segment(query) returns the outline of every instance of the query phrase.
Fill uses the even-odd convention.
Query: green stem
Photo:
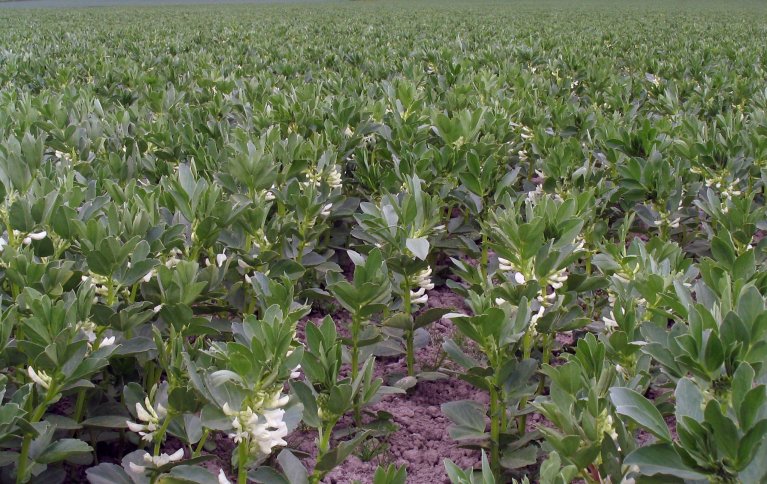
[[[487,279],[488,269],[488,241],[487,234],[483,231],[482,235],[481,248],[481,259],[480,266],[482,277],[482,283],[484,287]]]
[[[337,420],[327,422],[325,427],[321,426],[318,429],[318,435],[319,439],[318,446],[318,453],[317,462],[320,462],[324,456],[329,450],[332,431]],[[318,484],[327,472],[323,471],[319,471],[315,466],[310,477],[310,482],[313,484]]]
[[[209,435],[210,431],[208,428],[204,428],[201,438],[198,443],[193,452],[192,457],[192,458],[199,457]]]
[[[360,329],[361,331],[361,319],[358,314],[354,314],[352,318],[352,341],[351,364],[351,375],[352,381],[356,381],[359,373],[359,348],[358,344]],[[354,417],[356,426],[360,426],[362,422],[361,413],[361,409],[358,397],[355,394],[354,401]]]
[[[27,466],[28,456],[30,448],[32,438],[31,434],[26,434],[23,439],[20,457],[18,462],[16,482],[17,484],[21,484],[26,482],[25,476],[27,472]]]
[[[243,439],[238,445],[238,459],[237,466],[238,464],[237,484],[247,484],[247,468],[246,463],[248,455],[248,444],[247,439]]]
[[[74,416],[74,420],[78,423],[80,423],[82,419],[84,411],[84,407],[86,392],[86,388],[81,388],[78,392],[76,403]]]
[[[406,350],[407,372],[408,376],[414,376],[415,372],[414,367],[415,360],[414,349],[414,332],[410,330],[405,332],[406,346]],[[407,274],[405,274],[402,286],[403,294],[403,313],[410,317],[412,313],[412,309],[409,278]]]
[[[552,335],[547,333],[543,337],[542,360],[542,365],[546,365],[549,364],[553,345],[553,340]],[[537,393],[542,394],[545,388],[545,379],[542,375],[540,380]]]
[[[16,483],[19,484],[26,482],[27,467],[30,448],[32,440],[32,435],[29,433],[25,434],[22,444],[21,451],[18,463],[17,472]],[[35,409],[31,416],[29,423],[32,424],[37,423],[44,415],[51,398],[57,394],[58,390],[55,386],[51,386],[47,391],[44,400]]]
[[[114,303],[115,295],[115,291],[114,282],[112,278],[112,277],[111,273],[108,278],[108,285],[107,302],[107,306],[111,307]]]
[[[491,428],[490,432],[491,460],[491,467],[494,475],[497,480],[500,479],[500,426],[500,404],[497,390],[493,384],[490,389],[490,422]]]
[[[415,372],[414,367],[415,363],[414,348],[414,331],[406,331],[405,335],[406,335],[407,362],[407,372],[408,376],[414,376]]]
[[[531,331],[527,331],[523,339],[523,359],[529,359],[531,355],[532,346],[533,340],[533,336]],[[518,432],[522,437],[526,432],[526,427],[527,415],[525,414],[519,416]],[[519,409],[522,410],[527,406],[528,397],[524,396],[520,401]]]
[[[161,446],[164,440],[165,434],[172,419],[172,414],[168,413],[165,418],[162,425],[155,436],[155,442],[153,454],[154,456],[158,456],[160,454]]]

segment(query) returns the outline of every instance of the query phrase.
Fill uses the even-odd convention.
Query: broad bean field
[[[758,1],[637,0],[422,2],[387,1],[0,10],[0,482],[121,484],[510,483],[767,483],[767,211],[767,5]]]

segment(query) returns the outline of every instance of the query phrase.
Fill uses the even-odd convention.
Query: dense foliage
[[[180,483],[319,482],[376,431],[364,407],[390,393],[418,392],[419,381],[458,376],[488,393],[489,405],[460,400],[443,405],[456,445],[481,445],[481,465],[467,471],[446,460],[444,469],[453,483],[504,482],[529,474],[541,482],[763,482],[767,477],[767,287],[764,196],[767,182],[767,14],[762,5],[690,3],[544,4],[491,5],[381,4],[85,10],[2,11],[0,38],[0,299],[0,482]],[[445,341],[443,367],[428,368],[414,356],[432,322],[450,318],[457,332]],[[316,429],[317,465],[307,470],[283,439],[298,427]],[[227,435],[235,450],[218,476],[205,464],[213,434]],[[434,286],[446,286],[466,299],[466,311],[425,308]],[[402,354],[408,375],[378,379],[375,356]],[[405,470],[391,466],[375,473],[377,484],[405,482]],[[319,324],[305,322],[310,310],[328,316]],[[574,334],[572,346],[557,337]]]

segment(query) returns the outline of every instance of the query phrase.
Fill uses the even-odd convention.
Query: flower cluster
[[[428,296],[425,291],[431,290],[435,287],[431,279],[432,269],[428,266],[427,268],[419,272],[416,276],[415,282],[418,287],[416,291],[410,290],[411,304],[426,304],[428,301]]]
[[[512,262],[504,258],[500,257],[498,258],[499,266],[499,270],[506,272],[514,272],[513,277],[514,281],[518,284],[525,284],[526,280],[525,276]]]
[[[32,232],[25,235],[22,239],[22,243],[25,245],[30,245],[33,241],[37,241],[42,240],[48,236],[47,231],[41,231],[37,232]],[[2,252],[5,246],[8,245],[8,240],[5,234],[0,239],[0,252]],[[18,239],[22,236],[21,232],[17,230],[13,230],[14,238]]]
[[[174,247],[170,249],[169,254],[170,252],[170,257],[166,260],[165,265],[169,269],[174,267],[180,263],[183,259],[183,252],[179,249]]]
[[[131,431],[139,434],[144,441],[148,442],[152,441],[154,434],[160,427],[160,421],[167,416],[167,411],[160,403],[155,410],[148,397],[146,397],[143,405],[139,402],[136,403],[136,411],[138,419],[144,423],[137,423],[130,421],[126,421],[127,426]]]
[[[274,447],[288,445],[284,438],[288,433],[287,423],[283,420],[285,412],[281,407],[288,403],[289,396],[282,396],[279,391],[266,402],[256,402],[262,405],[256,405],[257,411],[249,406],[240,411],[233,411],[226,402],[222,409],[225,415],[233,418],[232,422],[233,432],[228,435],[236,444],[244,441],[249,442],[252,451],[257,451],[265,455],[269,455]]]
[[[38,371],[34,370],[30,365],[27,370],[28,375],[32,381],[36,383],[42,387],[47,390],[50,386],[52,382],[52,377],[42,370]]]
[[[334,165],[331,169],[327,179],[329,186],[333,189],[340,189],[343,185],[342,181],[342,177],[335,165]]]
[[[180,461],[184,456],[184,449],[182,447],[172,454],[163,453],[157,456],[153,456],[147,452],[143,457],[145,464],[158,468],[170,463]],[[129,467],[131,471],[137,474],[142,474],[146,471],[146,466],[143,466],[130,462]]]
[[[109,281],[107,277],[96,274],[90,274],[81,276],[81,280],[83,283],[92,285],[94,289],[96,296],[106,297],[109,291],[108,286]]]
[[[224,251],[223,253],[216,254],[215,259],[215,263],[218,268],[222,267],[227,260],[227,257]],[[205,263],[206,267],[211,265],[211,262],[209,258],[205,258]]]

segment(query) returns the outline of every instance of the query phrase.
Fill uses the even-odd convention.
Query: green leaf
[[[535,445],[527,445],[529,446],[514,450],[505,450],[502,455],[501,464],[505,469],[516,469],[529,466],[537,463],[538,449]]]
[[[318,415],[318,409],[316,397],[308,385],[300,381],[291,381],[290,385],[296,395],[303,406],[303,413],[302,420],[308,425],[314,428],[319,428],[322,424],[321,420]]]
[[[406,246],[414,255],[420,259],[425,261],[428,257],[430,246],[428,239],[421,237],[423,238],[408,238],[406,241]]]
[[[87,469],[86,472],[89,484],[134,484],[134,482],[121,466],[109,463],[102,463],[98,465]]]
[[[444,315],[450,313],[452,309],[444,308],[431,308],[421,313],[415,317],[414,324],[414,328],[421,328],[441,319]]]
[[[662,440],[668,442],[672,440],[670,433],[666,424],[657,408],[648,400],[643,396],[637,392],[628,388],[620,387],[612,387],[610,391],[611,400],[616,407],[616,412],[629,418]]]
[[[450,435],[454,440],[477,439],[482,439],[486,437],[486,424],[485,419],[487,411],[486,406],[477,402],[470,400],[462,400],[442,404],[441,409],[444,414],[453,424],[449,427],[448,431]]]
[[[624,465],[637,465],[642,474],[652,476],[658,474],[670,475],[684,479],[697,480],[706,480],[707,476],[698,472],[684,464],[681,458],[671,444],[655,444],[640,448],[628,455],[624,461]]]
[[[123,429],[127,428],[126,420],[132,420],[132,417],[119,415],[107,415],[103,416],[98,416],[87,419],[82,422],[82,425],[86,427],[92,427],[114,429]]]
[[[397,313],[383,321],[383,325],[389,327],[405,330],[413,330],[413,320],[411,316],[407,314],[401,313]]]
[[[42,464],[48,464],[61,461],[80,454],[87,454],[93,451],[92,447],[86,443],[78,439],[60,439],[47,446],[35,460]]]
[[[372,429],[362,432],[352,439],[347,441],[341,442],[336,444],[336,447],[322,457],[316,464],[315,469],[321,471],[329,471],[341,464],[354,450],[361,442],[373,433]],[[291,478],[291,484],[295,483]]]

